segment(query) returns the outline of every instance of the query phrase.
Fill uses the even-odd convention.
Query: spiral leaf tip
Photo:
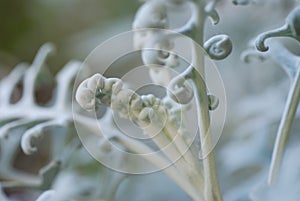
[[[221,60],[227,57],[232,51],[232,42],[229,37],[229,36],[222,34],[221,35],[217,35],[212,37],[204,43],[204,48],[209,56],[213,59],[216,60]]]
[[[269,47],[265,45],[265,41],[268,37],[267,34],[263,34],[259,35],[255,43],[255,45],[257,49],[258,50],[262,52],[264,52],[268,51]]]
[[[214,95],[210,94],[208,95],[209,103],[209,110],[213,111],[214,110],[218,108],[219,104],[219,98],[218,98]]]

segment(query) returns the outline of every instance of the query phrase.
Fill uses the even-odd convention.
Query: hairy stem
[[[185,190],[185,192],[195,200],[203,200],[202,196],[201,195],[202,193],[197,192],[195,188],[186,179],[181,173],[178,169],[171,165],[169,165],[169,162],[164,159],[164,158],[157,155],[141,154],[140,156],[145,158],[145,159],[153,164],[157,167],[162,169],[165,173],[167,175],[175,181],[181,188]],[[152,153],[153,151],[147,146],[143,144],[130,139],[126,139],[122,137],[118,137],[118,141],[123,145],[131,149],[130,151],[134,152],[135,153],[140,153],[142,149],[146,153]]]
[[[194,187],[186,178],[177,168],[170,164],[170,162],[163,157],[158,155],[159,154],[143,154],[146,153],[153,153],[155,152],[151,148],[144,144],[138,141],[122,136],[117,136],[116,141],[126,147],[131,151],[136,154],[139,154],[140,157],[142,157],[154,165],[158,168],[162,169],[165,173],[167,175],[171,178],[190,196],[195,200],[203,200],[202,196],[202,190],[200,191],[196,191]],[[98,131],[96,120],[94,121],[93,121],[89,118],[79,115],[74,116],[74,117],[77,122],[91,130],[97,133]]]
[[[190,145],[185,142],[176,129],[171,125],[167,123],[165,126],[165,132],[172,140],[172,141],[177,148],[179,150],[180,154],[187,164],[188,164],[194,169],[202,176],[202,172],[199,168],[199,162],[194,156],[192,152],[189,148]],[[203,180],[203,178],[202,177],[198,179],[202,182]]]
[[[221,201],[222,197],[219,186],[215,165],[214,154],[212,150],[209,154],[211,145],[210,138],[211,135],[210,130],[210,125],[209,104],[207,96],[207,92],[204,75],[205,75],[204,56],[203,52],[199,51],[198,47],[194,46],[193,64],[196,69],[193,70],[193,74],[192,78],[195,86],[195,94],[197,107],[198,121],[202,153],[208,154],[203,160],[204,177],[205,183],[204,195],[206,201]],[[199,19],[198,24],[195,29],[195,35],[194,39],[199,45],[203,46],[203,36],[205,16],[204,13],[204,5],[199,1]]]

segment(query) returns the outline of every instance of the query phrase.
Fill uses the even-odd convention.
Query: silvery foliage
[[[165,163],[164,157],[174,162],[178,156],[182,156],[182,158],[163,171],[172,179],[194,200],[202,200],[205,196],[220,197],[217,192],[206,187],[212,184],[205,184],[203,175],[206,175],[198,157],[198,153],[193,151],[199,149],[194,143],[191,148],[189,146],[192,140],[192,133],[182,125],[181,114],[182,108],[187,107],[194,97],[194,90],[188,80],[193,80],[194,66],[192,64],[176,77],[172,79],[170,75],[171,69],[179,65],[179,57],[172,51],[174,47],[176,37],[180,34],[184,34],[193,38],[195,33],[195,27],[197,27],[200,14],[201,11],[205,19],[208,17],[212,19],[213,23],[218,23],[219,17],[215,9],[215,5],[217,1],[200,2],[200,8],[194,1],[150,0],[144,3],[138,11],[133,22],[134,38],[134,46],[137,50],[141,50],[141,56],[143,63],[149,68],[149,75],[154,84],[160,85],[164,87],[168,87],[169,91],[165,97],[160,99],[151,94],[145,95],[140,95],[127,88],[121,79],[115,78],[107,78],[100,74],[96,74],[84,80],[79,86],[76,93],[76,99],[80,106],[88,111],[93,111],[100,105],[104,105],[116,112],[122,117],[130,120],[134,122],[142,129],[144,134],[150,137],[155,134],[157,134],[152,140],[163,152],[163,156],[153,159],[152,163],[158,167]],[[204,43],[203,47],[210,58],[216,60],[220,60],[225,58],[231,53],[232,47],[232,43],[227,35],[218,35],[212,37]],[[122,143],[124,147],[136,153],[143,153],[142,149],[154,151],[146,145],[141,145],[138,141],[126,139],[125,137],[114,135],[113,139]],[[178,11],[186,9],[187,7],[190,17],[184,25],[177,27],[171,27],[172,23],[171,10],[174,9]],[[205,110],[215,110],[218,106],[218,99],[214,95],[208,94],[204,90],[204,94],[208,100],[208,105],[204,105]],[[171,145],[166,149],[163,147],[167,144]],[[214,184],[210,179],[215,179],[214,175],[208,180]],[[140,150],[134,150],[134,147],[140,147]],[[163,29],[168,29],[173,32],[167,32]],[[213,166],[210,171],[214,172]],[[209,165],[213,165],[211,160]]]
[[[55,98],[46,106],[40,106],[35,101],[35,91],[36,83],[42,69],[46,67],[45,60],[54,49],[52,44],[45,44],[41,48],[32,64],[19,64],[0,84],[0,129],[1,141],[0,176],[3,180],[0,185],[0,199],[4,201],[12,201],[10,197],[4,193],[3,189],[21,188],[26,189],[37,189],[42,192],[36,201],[59,200],[93,200],[102,198],[106,200],[113,200],[118,187],[126,176],[108,172],[92,160],[82,147],[74,131],[72,115],[70,105],[70,93],[73,79],[81,64],[76,61],[68,63],[57,75],[55,80],[57,85]],[[159,122],[166,121],[163,134],[168,137],[154,142],[159,146],[172,138],[179,125],[180,120],[178,114],[182,104],[187,105],[194,96],[193,91],[183,80],[190,78],[191,68],[187,68],[180,76],[171,80],[163,81],[158,78],[169,77],[168,68],[178,65],[178,57],[172,53],[172,36],[162,36],[161,33],[147,30],[144,34],[142,28],[169,28],[174,31],[190,36],[197,21],[197,9],[195,2],[186,0],[147,0],[139,10],[133,24],[133,29],[142,29],[135,34],[134,45],[138,48],[156,48],[164,51],[142,51],[142,59],[145,65],[149,65],[149,74],[155,83],[170,87],[174,95],[159,99],[151,95],[141,96],[126,88],[122,80],[114,78],[107,78],[100,74],[96,74],[82,82],[77,90],[76,98],[81,107],[87,110],[93,110],[97,104],[102,104],[118,112],[122,117],[131,119],[141,126],[153,124],[153,129]],[[227,158],[226,153],[233,149],[236,154],[235,160],[225,162],[224,174],[229,175],[228,180],[233,179],[236,173],[250,167],[254,172],[260,170],[260,176],[266,172],[265,166],[266,156],[261,155],[269,141],[267,134],[262,138],[260,134],[269,132],[270,127],[277,125],[281,114],[276,110],[272,110],[272,105],[283,105],[284,98],[275,92],[285,87],[280,86],[269,91],[260,99],[266,99],[263,105],[258,97],[245,99],[239,106],[244,114],[236,114],[239,118],[245,114],[256,118],[245,117],[243,124],[238,126],[234,133],[238,140],[229,144],[223,148],[223,158]],[[299,40],[299,9],[295,9],[287,18],[286,23],[283,27],[260,35],[256,41],[257,50],[267,52],[259,53],[252,47],[243,53],[242,57],[248,62],[254,56],[261,60],[272,59],[284,68],[289,75],[293,83],[291,88],[290,97],[297,96],[298,88],[298,55],[294,55],[288,49],[278,42],[270,43],[268,48],[264,43],[267,38],[286,36]],[[227,198],[236,199],[249,197],[253,200],[297,200],[299,191],[299,167],[299,161],[294,159],[299,155],[298,147],[293,147],[288,151],[275,186],[270,187],[264,182],[256,186],[254,190],[249,193],[248,188],[242,188],[252,182],[250,177],[238,188],[239,192],[234,195],[227,193]],[[163,171],[195,200],[203,199],[203,171],[197,158],[192,150],[182,161]],[[34,146],[35,139],[42,137],[46,134],[51,134],[50,155],[48,164],[40,168],[38,175],[32,175],[13,166],[20,148],[27,154],[32,154],[39,151],[38,146]],[[224,59],[231,51],[232,45],[227,35],[218,35],[210,39],[204,44],[204,48],[210,57],[215,60]],[[111,119],[110,113],[106,113],[101,120],[108,125],[108,130],[113,130],[110,138],[134,152],[141,153],[152,149],[139,142],[128,139],[115,129]],[[184,5],[188,6],[192,14],[189,21],[184,26],[176,28],[169,27],[168,11],[172,5],[179,8]],[[179,130],[175,135],[182,136],[175,146],[174,151],[180,154],[186,147],[190,139],[187,130]],[[206,1],[205,11],[207,16],[212,18],[215,23],[220,21],[214,5],[219,1]],[[11,97],[17,84],[23,79],[23,97],[16,103],[11,103]],[[94,120],[81,115],[78,120],[83,126],[88,127],[87,132],[93,132],[93,126]],[[99,144],[99,149],[106,158],[110,150],[104,138]],[[284,150],[285,144],[280,145],[282,135],[287,140],[289,132],[282,133],[279,128],[278,141],[274,147],[281,147],[280,152]],[[257,152],[256,156],[247,161],[237,153]],[[212,110],[218,106],[215,96],[208,95],[211,103],[208,107]],[[159,167],[164,165],[165,161],[163,157],[158,157],[151,162]],[[255,1],[238,0],[233,2],[239,6],[262,1]],[[286,105],[287,111],[292,104],[294,109],[299,101],[290,98]],[[173,159],[174,155],[170,152],[165,154],[168,158]],[[152,64],[166,66],[158,70]],[[287,118],[283,116],[282,121],[284,126]],[[247,130],[247,133],[241,136],[242,130]],[[81,174],[85,166],[87,174]],[[296,114],[286,116],[294,118]],[[249,136],[256,131],[257,135]],[[273,157],[276,162],[276,151]],[[101,179],[109,177],[109,181]],[[252,146],[258,148],[253,151]]]
[[[56,87],[52,100],[46,105],[42,106],[35,101],[35,89],[39,78],[47,67],[46,60],[55,50],[53,44],[47,43],[42,46],[38,52],[32,64],[19,64],[8,76],[1,80],[0,87],[1,98],[0,107],[0,138],[1,151],[0,164],[1,189],[12,190],[15,189],[34,190],[38,192],[45,191],[37,200],[41,201],[52,200],[75,200],[82,199],[84,200],[97,199],[102,196],[108,200],[113,198],[117,187],[125,177],[125,175],[114,173],[102,168],[98,163],[94,161],[84,149],[81,144],[74,129],[71,105],[71,96],[73,80],[82,63],[77,61],[71,61],[65,65],[55,77]],[[26,157],[22,159],[17,158],[21,148],[26,155],[37,154],[41,153],[41,157],[49,156],[48,163],[41,167],[37,175],[28,173],[20,168],[16,168],[12,165],[18,160],[25,160],[20,163],[28,163]],[[11,99],[18,83],[22,83],[22,97],[14,104]],[[85,116],[80,119],[84,125],[94,121]],[[9,201],[15,199],[7,196],[1,191],[1,200]],[[47,135],[51,135],[47,138],[47,142],[38,140]],[[49,148],[45,150],[50,153],[44,153],[45,149],[49,144]],[[109,176],[109,182],[103,182]],[[40,142],[44,144],[36,144]]]

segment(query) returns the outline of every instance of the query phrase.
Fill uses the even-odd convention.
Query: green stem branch
[[[197,107],[198,121],[199,132],[201,144],[202,153],[207,155],[203,160],[204,177],[205,183],[204,195],[206,201],[221,201],[222,197],[217,176],[215,165],[214,153],[212,150],[210,153],[211,144],[210,137],[211,139],[210,126],[209,103],[208,101],[207,92],[205,81],[205,73],[204,56],[204,52],[200,51],[200,48],[195,45],[194,46],[193,64],[196,69],[193,70],[193,74],[192,79],[194,83],[195,87],[194,86]],[[203,46],[203,41],[205,16],[204,7],[203,3],[199,2],[199,19],[197,27],[195,29],[195,35],[194,39],[199,45]]]

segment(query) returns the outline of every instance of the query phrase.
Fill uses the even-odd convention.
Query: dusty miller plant
[[[218,97],[208,92],[206,84],[206,74],[205,57],[215,60],[223,60],[232,52],[232,43],[227,35],[216,35],[204,41],[205,22],[209,17],[215,25],[220,21],[216,7],[218,0],[195,1],[183,0],[146,0],[135,16],[132,28],[135,34],[133,39],[135,48],[141,50],[141,58],[153,82],[169,89],[164,98],[158,98],[152,94],[140,95],[127,87],[125,82],[118,78],[106,77],[101,74],[96,74],[82,81],[73,94],[79,106],[75,104],[73,112],[78,112],[80,108],[92,112],[102,105],[108,108],[100,119],[95,119],[81,113],[73,117],[71,105],[71,93],[74,79],[82,63],[77,61],[69,62],[55,77],[56,88],[52,100],[45,106],[38,105],[35,99],[35,88],[44,68],[46,68],[46,59],[54,50],[53,45],[48,43],[42,46],[32,64],[20,64],[6,77],[0,82],[0,142],[1,150],[0,167],[1,185],[0,198],[4,201],[14,200],[2,190],[21,189],[35,190],[40,194],[36,201],[65,200],[115,200],[116,193],[122,182],[128,175],[109,171],[95,162],[83,148],[76,134],[73,121],[77,122],[88,132],[100,136],[99,147],[100,157],[118,161],[120,168],[126,161],[126,156],[113,152],[111,141],[127,150],[138,155],[160,169],[190,196],[191,200],[219,201],[224,199],[219,184],[214,155],[211,142],[210,115],[219,105]],[[265,41],[272,37],[291,37],[299,41],[300,25],[300,11],[298,7],[287,16],[285,25],[279,29],[263,33],[256,40],[255,46],[244,52],[241,57],[248,62],[254,55],[262,60],[271,58],[286,70],[292,81],[291,88],[278,130],[268,178],[269,189],[276,188],[276,177],[280,172],[280,165],[300,98],[300,75],[298,57],[278,42],[273,40],[267,48]],[[152,136],[153,132],[158,134],[152,140],[157,147],[162,149],[163,153],[154,157],[149,157],[143,153],[154,152],[153,147],[124,135],[116,128],[111,111],[117,112],[121,117],[132,121],[140,127],[145,136]],[[171,79],[169,70],[179,65],[180,58],[173,51],[173,43],[180,34],[189,37],[202,47],[206,54],[200,51],[195,45],[191,45],[192,53],[192,63],[177,76]],[[48,164],[40,168],[37,175],[15,168],[13,164],[20,149],[28,155],[38,152],[44,143],[48,145]],[[181,110],[188,107],[193,98],[196,103],[198,132],[196,136],[199,143],[189,143],[192,139],[190,131],[181,125]],[[180,10],[187,7],[190,16],[186,23],[179,27],[172,27],[173,19],[169,14],[172,9]],[[22,97],[13,104],[11,98],[17,85],[22,80]],[[97,132],[98,120],[107,126],[103,129],[109,133],[108,138]],[[236,0],[233,4],[244,5],[260,2],[258,1]],[[46,134],[51,136],[47,138],[51,143],[38,140]],[[200,151],[206,155],[201,161],[198,155]],[[166,168],[169,161],[176,161]],[[168,149],[162,148],[171,143]],[[254,194],[251,199],[258,200]],[[259,53],[255,48],[263,52]]]

